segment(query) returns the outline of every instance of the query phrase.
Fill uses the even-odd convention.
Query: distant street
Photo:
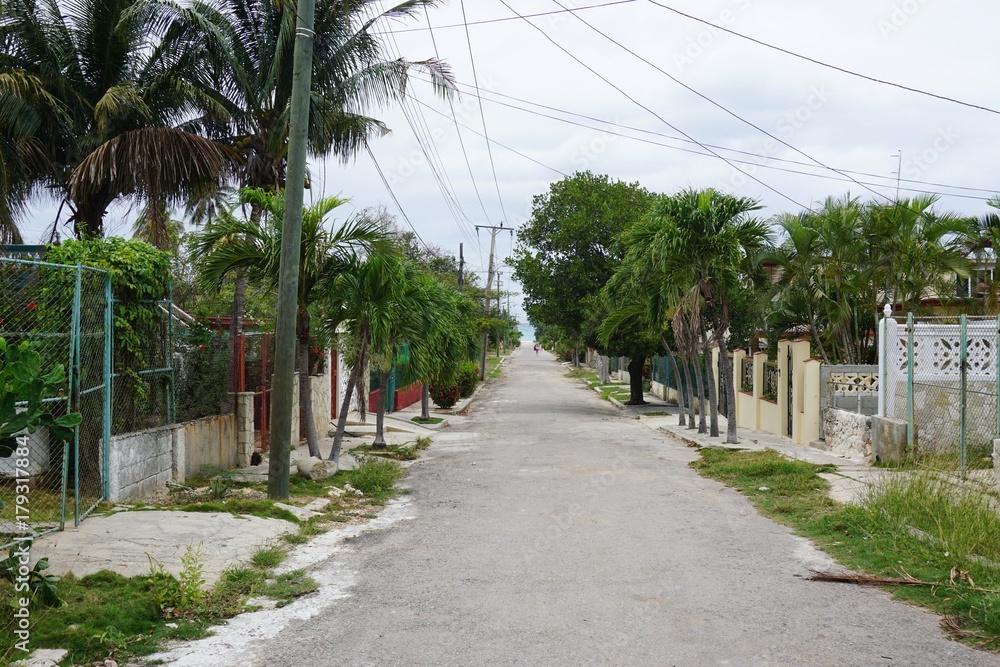
[[[274,666],[391,665],[963,665],[999,665],[1000,659],[947,640],[933,614],[890,600],[887,593],[853,586],[805,581],[809,568],[829,566],[826,557],[782,527],[758,516],[747,500],[687,468],[697,453],[628,419],[579,383],[563,378],[564,368],[545,352],[538,357],[526,346],[505,365],[502,378],[482,390],[465,424],[442,431],[406,480],[411,518],[356,538],[317,569],[317,580],[340,582],[344,595],[327,595],[323,604],[304,605],[276,636],[262,627],[212,664]]]

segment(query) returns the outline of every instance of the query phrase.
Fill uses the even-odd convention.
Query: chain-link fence
[[[992,466],[993,439],[1000,437],[1000,419],[998,415],[1000,385],[1000,319],[993,317],[949,316],[916,318],[910,314],[904,324],[888,318],[885,323],[885,354],[879,365],[886,379],[883,414],[907,422],[910,451],[937,467],[961,470],[987,468]]]
[[[78,412],[82,419],[67,442],[58,436],[56,426],[39,428],[0,445],[0,544],[9,544],[15,537],[41,534],[61,528],[68,522],[79,523],[106,495],[108,441],[110,434],[111,342],[110,277],[103,271],[81,266],[64,266],[40,262],[0,258],[0,333],[9,347],[25,345],[39,356],[28,369],[16,371],[24,376],[46,376],[61,367],[64,371],[51,391],[43,393],[39,404],[29,389],[24,396],[10,395],[5,401],[14,401],[13,415],[38,408],[56,419]]]

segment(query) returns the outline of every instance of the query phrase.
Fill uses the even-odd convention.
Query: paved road
[[[253,658],[213,664],[307,665],[998,665],[999,659],[946,640],[935,615],[892,601],[881,591],[803,580],[809,568],[828,564],[824,556],[782,527],[758,516],[742,496],[694,473],[686,465],[696,455],[680,443],[651,432],[563,375],[553,357],[524,350],[514,356],[504,376],[484,391],[464,426],[445,430],[408,477],[414,519],[351,540],[329,565],[348,586],[347,594],[253,649]]]

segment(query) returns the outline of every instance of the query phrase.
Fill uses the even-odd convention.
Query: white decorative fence
[[[880,375],[886,380],[879,383],[879,415],[906,421],[909,427],[909,445],[924,451],[956,451],[963,470],[969,457],[976,457],[972,464],[981,468],[979,459],[992,452],[992,440],[1000,436],[1000,400],[1000,319],[962,316],[915,318],[910,314],[902,324],[892,318],[887,305],[885,317],[880,324]]]

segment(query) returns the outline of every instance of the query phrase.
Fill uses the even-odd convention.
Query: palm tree
[[[183,54],[183,62],[200,63],[202,76],[191,84],[201,90],[201,113],[184,126],[232,147],[244,160],[239,176],[242,186],[281,190],[285,186],[288,121],[292,79],[295,13],[294,3],[283,0],[197,0],[189,12],[179,14],[166,34]],[[448,66],[435,59],[415,61],[388,58],[375,27],[384,20],[408,17],[427,6],[434,6],[437,0],[408,0],[383,11],[376,0],[318,0],[316,7],[309,142],[309,150],[314,156],[336,155],[345,161],[356,155],[372,138],[389,132],[383,123],[362,113],[371,106],[383,107],[403,100],[413,69],[428,73],[437,90],[447,95],[455,88]]]
[[[393,310],[399,306],[399,299],[405,279],[402,259],[397,248],[391,248],[370,255],[351,272],[340,275],[329,284],[324,330],[332,337],[346,338],[346,360],[352,368],[340,411],[329,459],[339,465],[339,457],[352,395],[357,394],[358,409],[363,420],[367,412],[367,383],[361,381],[372,366],[384,366],[385,360],[373,360],[374,356],[386,353],[380,344],[389,337],[386,332],[392,328]]]
[[[730,195],[711,189],[699,191],[688,189],[668,197],[661,197],[655,204],[650,219],[651,224],[659,226],[659,230],[651,240],[650,253],[657,258],[659,279],[687,290],[696,287],[705,310],[709,314],[720,354],[727,407],[727,443],[737,443],[735,412],[735,391],[727,344],[727,334],[730,316],[728,294],[753,275],[753,264],[757,255],[771,245],[770,231],[765,223],[750,214],[761,207],[756,200]],[[701,318],[702,308],[688,307],[692,318]]]
[[[177,55],[159,40],[171,11],[163,3],[146,0],[83,0],[68,4],[30,0],[9,0],[0,6],[0,143],[0,227],[9,240],[15,222],[32,200],[49,194],[69,205],[76,235],[97,236],[103,232],[103,219],[109,204],[121,195],[152,201],[178,199],[182,193],[221,184],[237,157],[223,146],[173,127],[201,95],[181,80]]]
[[[287,0],[195,0],[190,11],[178,13],[165,35],[194,73],[190,85],[199,91],[199,114],[184,126],[231,148],[242,160],[238,176],[239,186],[276,190],[284,190],[292,73],[295,18],[294,3]],[[454,86],[448,66],[434,59],[415,61],[388,58],[375,28],[383,20],[408,17],[423,7],[436,5],[436,0],[408,0],[383,11],[375,0],[320,0],[316,4],[309,143],[309,151],[316,156],[336,155],[346,162],[374,138],[388,133],[388,127],[363,112],[371,106],[385,106],[403,99],[412,69],[426,71],[439,91],[450,92]],[[230,329],[232,341],[242,333],[247,276],[237,271]]]
[[[1000,295],[997,288],[1000,283],[1000,268],[997,264],[998,254],[1000,247],[1000,213],[995,209],[1000,209],[1000,197],[993,197],[986,203],[994,209],[970,221],[967,232],[963,240],[964,250],[975,258],[977,268],[991,266],[993,270],[985,270],[982,276],[983,284],[983,314],[994,314],[1000,311]],[[974,291],[970,290],[969,297],[974,296]]]
[[[300,398],[310,456],[320,456],[309,385],[309,365],[308,358],[312,309],[319,301],[330,283],[356,266],[362,253],[377,252],[388,243],[385,231],[371,220],[361,217],[351,219],[332,231],[326,228],[325,221],[328,214],[347,201],[336,197],[326,197],[304,209],[297,297],[298,313],[296,331],[299,347]],[[284,197],[279,193],[245,188],[239,195],[242,203],[262,212],[261,216],[239,217],[235,208],[210,225],[198,238],[195,251],[200,279],[208,285],[218,285],[225,276],[244,270],[251,281],[276,289],[278,284],[284,208]]]

